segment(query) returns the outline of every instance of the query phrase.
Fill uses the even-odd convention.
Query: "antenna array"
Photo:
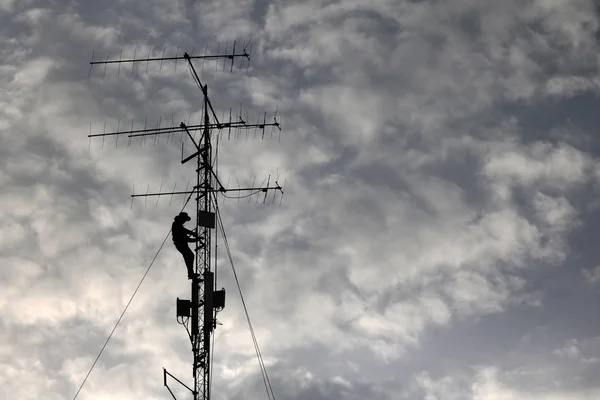
[[[272,122],[267,122],[267,111],[262,116],[262,121],[260,120],[262,115],[258,115],[256,124],[248,123],[248,112],[244,118],[240,107],[240,113],[237,120],[232,119],[232,110],[230,107],[229,112],[229,119],[225,122],[222,116],[222,123],[216,122],[210,123],[208,128],[218,130],[217,135],[221,136],[230,140],[233,132],[233,139],[239,139],[242,130],[247,132],[246,139],[248,139],[248,133],[253,131],[254,139],[260,133],[260,138],[264,140],[267,128],[272,128],[270,131],[270,138],[272,138],[275,129],[281,132],[280,122],[277,118],[277,110],[272,117]],[[180,134],[183,139],[185,133],[203,131],[205,128],[205,123],[188,125],[182,122],[179,126],[174,125],[172,115],[172,125],[167,127],[161,127],[162,121],[162,117],[158,120],[156,128],[147,128],[147,120],[145,120],[143,129],[134,129],[134,120],[131,121],[131,128],[127,130],[121,130],[119,120],[117,131],[98,133],[88,135],[89,138],[100,138],[115,137],[117,142],[119,137],[126,137],[130,140],[133,138],[143,138],[154,136],[155,140],[160,136],[167,135],[170,137],[175,134]]]
[[[202,83],[194,65],[194,61],[219,60],[230,61],[231,71],[236,59],[250,60],[250,55],[246,48],[250,41],[239,52],[234,42],[230,53],[218,54],[195,56],[185,53],[171,57],[161,57],[152,57],[150,50],[147,57],[136,59],[135,50],[133,58],[123,59],[122,55],[117,59],[110,59],[110,55],[102,61],[96,61],[92,58],[90,70],[95,65],[104,65],[104,74],[108,65],[114,64],[119,66],[126,63],[148,63],[159,62],[175,62],[182,60],[186,62],[196,84],[201,91],[203,99],[203,123],[190,125],[183,122],[169,127],[160,127],[160,121],[156,128],[133,129],[133,120],[130,130],[125,131],[118,128],[115,132],[87,135],[91,138],[104,138],[108,136],[127,136],[128,138],[167,135],[179,134],[186,135],[193,145],[193,153],[185,157],[182,150],[182,165],[195,159],[196,182],[194,186],[178,191],[162,192],[162,185],[158,192],[149,192],[149,186],[145,193],[131,195],[132,200],[136,197],[158,197],[157,204],[161,196],[185,196],[189,199],[195,195],[196,209],[196,233],[200,239],[195,251],[195,265],[194,274],[191,278],[191,300],[177,299],[177,318],[179,323],[185,326],[191,342],[193,357],[192,369],[194,381],[192,389],[163,369],[164,384],[172,396],[176,399],[168,384],[168,378],[174,379],[193,393],[193,400],[210,399],[211,393],[211,336],[217,325],[217,313],[223,309],[225,304],[225,290],[216,290],[215,276],[212,270],[212,233],[216,226],[217,198],[219,194],[225,197],[231,192],[235,192],[241,198],[262,195],[265,203],[269,192],[273,192],[273,202],[278,191],[283,197],[284,189],[275,179],[272,185],[270,175],[266,180],[266,185],[230,188],[223,184],[215,169],[216,152],[212,145],[214,139],[227,133],[227,137],[231,139],[232,130],[236,139],[242,130],[260,132],[262,140],[268,127],[282,131],[275,112],[272,122],[267,122],[267,113],[256,123],[250,123],[240,115],[235,121],[230,108],[228,121],[219,120],[209,96],[208,87]],[[196,140],[192,132],[201,132],[200,139]]]
[[[153,47],[149,47],[146,57],[137,58],[137,45],[134,49],[132,58],[123,58],[123,49],[120,50],[119,59],[110,59],[112,52],[109,52],[105,60],[94,60],[95,54],[93,50],[88,76],[90,76],[94,65],[104,65],[103,72],[103,79],[105,78],[107,66],[111,64],[118,64],[118,76],[120,73],[122,64],[132,64],[131,75],[135,74],[135,66],[141,63],[146,62],[145,72],[148,73],[148,68],[151,62],[160,62],[159,72],[161,72],[164,61],[173,61],[176,72],[178,60],[186,60],[186,53],[180,55],[180,49],[178,46],[174,56],[165,56],[168,48],[164,48],[160,57],[154,57]],[[236,50],[237,41],[233,41],[231,53],[228,53],[228,43],[226,43],[224,53],[220,52],[220,43],[217,44],[217,50],[215,54],[208,54],[209,50],[207,45],[202,55],[194,55],[195,49],[192,50],[188,58],[192,60],[202,60],[202,70],[206,61],[214,61],[218,72],[219,61],[223,60],[222,67],[223,72],[229,63],[230,72],[233,72],[234,64],[236,60],[240,60],[239,68],[243,70],[245,62],[246,73],[248,72],[250,61],[250,55],[252,48],[252,38],[244,43],[241,50]]]

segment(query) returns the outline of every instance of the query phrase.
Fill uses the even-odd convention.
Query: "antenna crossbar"
[[[218,193],[241,192],[254,192],[258,193],[262,192],[264,193],[270,190],[277,190],[284,194],[283,189],[278,183],[276,186],[259,187],[247,188],[234,188],[228,189],[224,188],[212,189],[207,189],[203,188],[203,190],[212,193]],[[199,187],[195,187],[191,190],[182,191],[164,192],[160,192],[137,194],[131,194],[131,198],[140,197],[170,196],[175,195],[186,195],[190,194],[199,193]]]
[[[97,137],[102,137],[124,135],[128,135],[129,138],[138,137],[185,132],[185,129],[178,126],[171,126],[173,127],[154,128],[140,129],[124,131],[119,131],[96,134],[89,134],[88,138]],[[281,130],[280,123],[276,121],[272,123],[258,124],[248,124],[244,121],[240,121],[236,122],[230,122],[222,123],[218,125],[214,123],[207,125],[202,124],[186,126],[189,131],[200,131],[206,129],[220,129],[224,128],[241,129],[249,129],[256,128],[261,129],[267,127],[275,127]]]
[[[204,60],[219,59],[228,59],[232,60],[235,58],[243,57],[249,60],[250,56],[245,50],[241,53],[224,54],[216,55],[191,56],[181,55],[183,56],[168,57],[143,58],[125,59],[116,59],[100,61],[90,61],[90,65],[105,64],[111,64],[128,63],[141,62],[164,61],[169,61],[189,59],[200,59]]]

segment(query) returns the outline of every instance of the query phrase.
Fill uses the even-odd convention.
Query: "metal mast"
[[[275,116],[272,123],[266,123],[266,113],[262,123],[249,124],[240,117],[238,121],[231,121],[231,111],[229,121],[224,123],[219,121],[208,95],[208,85],[203,85],[192,62],[193,59],[229,59],[233,68],[234,59],[241,57],[249,59],[249,55],[244,48],[241,53],[235,53],[235,41],[231,54],[190,57],[186,52],[182,57],[172,57],[117,60],[93,61],[89,64],[114,64],[140,62],[163,61],[183,59],[188,62],[193,78],[203,93],[203,124],[188,126],[183,122],[177,127],[146,129],[123,131],[87,135],[91,137],[101,137],[127,135],[129,138],[143,136],[169,134],[176,132],[185,132],[195,147],[195,152],[181,161],[183,165],[196,159],[196,184],[191,190],[137,194],[132,194],[132,198],[139,197],[178,195],[195,196],[196,210],[196,232],[200,240],[195,250],[195,273],[191,280],[191,300],[177,299],[176,311],[178,320],[185,326],[190,338],[193,356],[192,372],[194,381],[192,388],[163,369],[164,384],[174,399],[178,400],[167,384],[169,376],[191,391],[194,400],[209,400],[211,396],[211,337],[216,327],[216,315],[225,307],[225,289],[217,290],[212,267],[212,234],[216,226],[216,214],[217,194],[231,192],[247,192],[251,194],[266,193],[272,190],[283,193],[283,189],[276,180],[275,185],[269,186],[270,178],[265,187],[227,188],[222,185],[214,169],[213,137],[228,128],[231,134],[231,129],[261,129],[264,135],[265,126],[281,128]],[[197,143],[190,131],[202,131],[200,139]]]

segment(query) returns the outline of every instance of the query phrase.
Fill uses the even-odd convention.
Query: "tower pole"
[[[212,153],[209,111],[207,92],[207,85],[202,88],[204,94],[204,128],[197,157],[197,179],[198,195],[196,199],[197,213],[196,229],[201,240],[196,249],[196,274],[192,280],[192,344],[194,356],[194,365],[193,372],[194,376],[195,394],[194,400],[210,400],[209,384],[210,372],[210,338],[213,328],[213,311],[212,307],[213,285],[213,273],[211,269],[211,245],[212,229],[214,229],[214,214],[212,210],[211,198],[213,186],[212,165]]]
[[[202,381],[204,399],[209,400],[210,396],[208,384],[210,372],[210,336],[212,332],[213,325],[212,304],[213,274],[211,270],[211,258],[212,232],[210,228],[205,228],[205,234],[204,260],[203,269],[204,287],[203,294],[204,302],[202,306],[203,326],[203,359],[205,367],[203,370]],[[205,128],[203,133],[204,139],[202,153],[205,188],[204,201],[204,210],[209,213],[212,213],[210,195],[211,197],[213,187],[211,170],[212,166],[212,154],[211,137],[209,125],[209,106],[207,88],[206,84],[203,89],[204,93],[204,118]]]

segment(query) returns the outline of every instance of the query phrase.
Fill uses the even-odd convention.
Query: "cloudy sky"
[[[191,166],[180,164],[182,136],[127,140],[88,140],[87,134],[126,128],[200,121],[201,96],[183,62],[88,69],[91,58],[211,53],[253,37],[251,67],[224,71],[221,65],[197,63],[219,115],[242,107],[250,119],[277,110],[283,125],[283,134],[245,135],[219,141],[219,175],[232,186],[277,175],[288,183],[282,204],[222,200],[223,218],[241,284],[277,399],[504,400],[571,400],[600,398],[600,303],[600,249],[596,243],[600,228],[600,171],[598,46],[599,12],[593,0],[433,0],[311,1],[71,0],[0,0],[0,185],[0,398],[71,400],[182,206],[181,197],[130,201],[131,190],[183,189],[196,175]],[[84,400],[167,399],[162,367],[191,385],[191,350],[185,331],[175,320],[175,297],[190,297],[183,260],[168,240],[78,398]],[[267,399],[236,285],[219,239],[219,284],[229,295],[215,336],[214,399]]]

